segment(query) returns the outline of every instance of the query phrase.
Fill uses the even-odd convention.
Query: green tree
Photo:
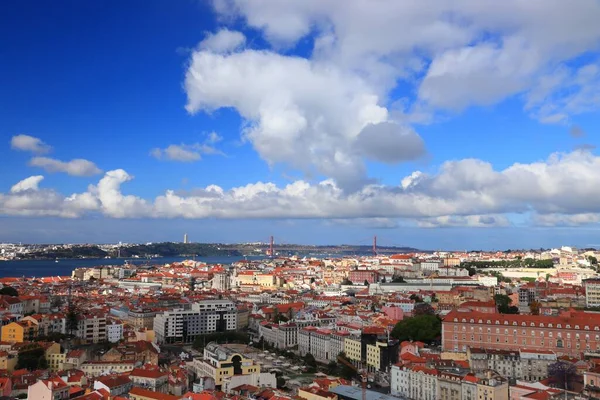
[[[353,282],[348,279],[349,278],[344,278],[341,284],[344,285],[353,285]]]
[[[26,369],[32,371],[37,369],[41,362],[42,357],[45,361],[45,353],[43,348],[38,345],[33,345],[35,346],[26,348],[19,352],[16,367],[16,369]]]
[[[574,382],[577,375],[577,370],[576,366],[572,363],[565,361],[560,360],[548,366],[548,377],[552,379],[556,385],[566,390],[569,390],[569,383]]]
[[[364,282],[364,286],[369,286],[369,284],[368,280],[365,280]]]
[[[592,256],[588,256],[588,261],[589,261],[591,265],[597,266],[598,265],[598,261],[596,257]]]
[[[272,320],[276,323],[284,323],[289,321],[288,317],[284,316],[286,315],[280,314],[278,313],[274,318],[274,320]]]
[[[66,316],[66,328],[67,332],[72,335],[74,332],[78,330],[79,322],[78,314],[75,308],[76,307],[70,306]]]
[[[405,281],[403,277],[401,276],[395,276],[392,280],[393,283],[404,283]]]
[[[285,385],[286,384],[286,380],[281,376],[280,376],[276,378],[276,384],[278,389],[282,389]]]
[[[413,315],[415,316],[424,315],[434,315],[435,311],[433,307],[429,304],[425,303],[417,303],[414,307],[413,311]]]
[[[14,288],[9,286],[5,286],[0,289],[0,295],[6,295],[14,297],[16,297],[19,295],[17,290]]]
[[[404,319],[396,324],[392,331],[391,336],[401,341],[409,340],[420,341],[430,343],[441,335],[441,320],[435,315],[420,315]]]
[[[514,306],[511,306],[512,300],[508,295],[498,294],[494,296],[495,302],[499,313],[504,314],[518,314],[518,307]]]
[[[308,371],[307,372],[311,373],[315,372],[317,368],[317,364],[316,360],[312,354],[311,353],[307,353],[304,357],[304,362],[307,367],[308,367]]]
[[[42,370],[48,369],[49,366],[47,361],[44,355],[42,355],[38,360],[37,369]]]
[[[416,302],[414,303],[419,303],[423,302],[422,298],[416,294],[412,294],[409,298],[410,299],[414,301]]]

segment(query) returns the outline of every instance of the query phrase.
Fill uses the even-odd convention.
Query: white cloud
[[[468,159],[445,163],[436,174],[414,173],[399,186],[368,185],[352,193],[344,191],[331,179],[315,184],[300,180],[281,187],[269,182],[259,182],[229,189],[213,185],[186,192],[177,192],[170,190],[152,200],[122,193],[120,186],[134,178],[122,170],[108,171],[98,184],[90,187],[86,192],[65,196],[48,189],[37,189],[42,177],[30,177],[16,184],[8,194],[0,194],[0,213],[7,215],[46,215],[74,217],[90,213],[100,213],[111,218],[186,218],[190,219],[219,218],[231,219],[242,218],[323,219],[356,220],[360,223],[387,224],[394,219],[400,219],[402,224],[426,227],[441,226],[505,226],[510,224],[507,214],[534,214],[534,224],[576,224],[599,221],[600,205],[596,200],[600,195],[600,157],[580,151],[567,154],[554,154],[546,160],[528,164],[515,164],[503,170],[496,170],[489,164],[479,160]]]
[[[22,134],[11,137],[11,148],[16,150],[32,152],[38,154],[44,154],[49,152],[53,149],[40,139],[35,137],[23,134]]]
[[[236,50],[244,45],[246,40],[245,36],[243,33],[236,31],[231,31],[225,28],[224,28],[214,34],[209,33],[202,42],[200,42],[199,48],[203,50],[208,50],[217,53],[224,53]]]
[[[221,141],[222,137],[215,132],[212,132],[207,135],[206,140],[202,143],[171,145],[163,149],[159,148],[155,148],[150,151],[150,155],[156,159],[181,162],[193,162],[201,160],[203,155],[225,155],[222,151],[216,148],[215,144]]]
[[[15,193],[26,191],[34,191],[38,190],[39,183],[45,178],[40,175],[36,176],[32,176],[24,179],[11,187],[10,192]]]
[[[389,121],[387,109],[380,105],[381,98],[359,75],[341,70],[334,65],[315,62],[297,57],[288,57],[265,51],[246,50],[242,52],[225,55],[204,51],[195,51],[186,75],[185,86],[188,97],[187,110],[192,113],[230,107],[234,107],[247,122],[243,135],[254,147],[261,157],[270,164],[280,163],[302,171],[309,176],[315,173],[334,178],[342,187],[356,189],[358,183],[364,183],[367,177],[362,157],[355,144],[364,128],[370,125]],[[409,128],[398,125],[395,132],[386,133],[386,138],[394,138],[393,148],[397,150],[393,158],[397,161],[415,158],[415,143],[420,142],[418,135]],[[370,157],[390,159],[389,155],[372,154],[383,149],[370,147],[365,149]]]
[[[92,176],[104,172],[96,166],[93,162],[83,159],[74,159],[66,162],[46,157],[34,157],[29,161],[29,165],[42,168],[48,172],[51,173],[63,172],[73,176]]]
[[[378,95],[390,92],[400,81],[416,86],[418,95],[416,103],[427,115],[427,109],[461,110],[469,106],[494,104],[519,93],[525,93],[526,101],[543,81],[551,81],[556,69],[569,68],[569,63],[586,52],[597,50],[600,42],[600,3],[594,0],[567,2],[560,0],[526,0],[488,1],[460,0],[449,2],[429,2],[384,0],[374,3],[367,0],[347,0],[342,10],[335,0],[307,0],[299,2],[284,2],[277,0],[214,0],[215,10],[226,18],[242,17],[250,27],[261,30],[276,49],[285,44],[290,46],[315,35],[312,58],[321,62],[328,62],[345,71],[357,71]],[[598,108],[597,88],[568,83],[557,86],[556,100],[544,108],[529,109],[533,116],[544,122],[562,122],[572,115]],[[596,82],[595,73],[581,78]]]

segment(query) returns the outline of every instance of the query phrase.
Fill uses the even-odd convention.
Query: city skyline
[[[333,2],[282,3],[217,0],[210,2],[148,2],[143,8],[130,3],[72,3],[66,8],[37,2],[35,14],[26,3],[6,5],[0,20],[0,31],[7,39],[0,44],[0,53],[10,60],[0,81],[4,91],[0,99],[0,148],[3,155],[0,177],[0,242],[142,242],[181,241],[184,232],[197,243],[267,241],[271,234],[287,243],[318,244],[360,244],[376,234],[383,245],[435,249],[471,249],[546,248],[564,245],[593,248],[599,231],[600,159],[596,152],[600,82],[598,60],[600,4],[592,1],[535,3],[525,6],[517,0],[484,6],[466,0],[436,6],[390,1],[373,6],[359,0],[350,1],[342,14]]]

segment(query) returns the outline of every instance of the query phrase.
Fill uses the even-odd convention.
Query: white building
[[[600,307],[600,279],[588,279],[583,282],[585,288],[586,304],[587,307]]]
[[[302,329],[298,332],[298,350],[301,356],[303,356],[309,353],[313,355],[316,360],[323,363],[327,363],[335,359],[339,353],[339,351],[333,354],[339,347],[339,343],[332,352],[331,344],[332,334],[334,332],[328,329],[318,328],[313,326],[309,326]]]
[[[400,367],[394,364],[391,369],[391,394],[394,396],[403,396],[411,399],[428,400],[437,400],[438,371],[434,369],[430,369],[423,367]]]
[[[167,311],[161,314],[156,315],[154,322],[154,329],[157,343],[173,343],[177,342],[190,343],[199,335],[215,332],[219,332],[232,331],[237,329],[237,309],[234,303],[229,300],[207,300],[192,304],[191,310],[181,310]]]
[[[219,273],[215,273],[212,280],[212,289],[214,289],[222,291],[229,290],[231,287],[231,278],[229,274],[225,272],[221,272]]]
[[[111,321],[111,323],[107,324],[107,340],[111,343],[116,343],[123,339],[123,325],[114,321]]]

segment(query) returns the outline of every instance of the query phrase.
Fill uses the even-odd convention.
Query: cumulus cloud
[[[574,152],[567,154],[554,154],[546,160],[527,164],[514,164],[502,170],[496,170],[489,163],[473,159],[446,162],[435,174],[414,173],[397,186],[368,185],[354,192],[343,191],[333,180],[325,180],[315,184],[304,181],[296,181],[284,186],[278,186],[270,182],[260,182],[227,189],[214,185],[185,192],[168,191],[152,200],[122,193],[122,185],[134,178],[123,170],[108,171],[97,185],[90,186],[87,191],[66,196],[52,190],[37,188],[42,176],[27,178],[14,186],[8,194],[0,194],[0,213],[7,215],[48,215],[72,217],[95,213],[114,218],[131,218],[136,217],[201,219],[206,218],[239,219],[243,218],[320,219],[356,220],[364,224],[368,221],[381,225],[394,219],[424,227],[451,226],[470,226],[474,227],[505,226],[510,223],[507,213],[535,214],[535,224],[574,224],[589,220],[595,221],[593,215],[600,215],[600,205],[596,200],[600,195],[600,158],[588,152]]]
[[[104,172],[96,166],[93,162],[83,159],[74,159],[66,162],[51,158],[45,157],[34,157],[29,161],[29,165],[42,168],[50,173],[57,173],[59,172],[66,173],[73,176],[92,176]]]
[[[511,0],[501,2],[464,0],[431,3],[388,0],[378,1],[376,6],[365,0],[349,0],[344,2],[344,10],[340,13],[339,2],[328,0],[308,0],[300,2],[229,0],[214,0],[215,10],[223,16],[243,18],[250,27],[260,30],[276,49],[283,44],[290,46],[315,35],[312,59],[325,60],[346,71],[359,71],[372,88],[380,93],[390,91],[401,81],[417,87],[416,103],[426,108],[458,111],[470,106],[494,104],[516,94],[525,94],[525,107],[532,116],[546,123],[566,122],[569,116],[598,108],[598,77],[594,63],[580,68],[569,63],[588,51],[597,49],[600,41],[600,4],[593,0],[566,2],[559,0],[537,1]]]
[[[262,158],[270,164],[281,163],[310,175],[314,173],[334,178],[342,187],[347,188],[367,179],[365,168],[360,152],[356,151],[355,144],[364,128],[370,125],[389,121],[387,108],[380,105],[380,96],[359,75],[341,70],[332,64],[324,64],[297,57],[284,56],[268,51],[246,50],[242,52],[225,55],[204,51],[194,52],[186,75],[185,86],[188,97],[187,110],[191,113],[234,107],[247,122],[242,136],[252,144]],[[383,133],[383,127],[368,130],[365,136],[376,135],[378,141],[385,135],[394,139],[394,149],[413,148],[420,139],[414,131],[398,126],[395,133]],[[369,155],[379,157],[372,151],[382,151],[368,146]],[[389,153],[382,156],[389,160]]]
[[[45,178],[40,175],[32,176],[24,179],[11,187],[10,192],[12,193],[16,193],[33,190],[33,191],[38,190],[39,183]]]
[[[377,124],[369,124],[360,132],[355,143],[355,147],[359,153],[370,159],[386,163],[393,164],[409,160],[414,160],[419,158],[425,154],[425,145],[422,139],[412,128],[395,123],[389,122],[385,122]]]
[[[44,154],[50,152],[52,149],[52,147],[45,143],[40,139],[35,137],[23,134],[19,134],[11,138],[11,148],[16,150],[32,152],[38,154]]]
[[[218,53],[224,53],[235,50],[241,47],[245,44],[246,38],[243,33],[236,31],[231,31],[226,28],[224,28],[215,33],[209,33],[199,45],[199,49],[212,51]]]

